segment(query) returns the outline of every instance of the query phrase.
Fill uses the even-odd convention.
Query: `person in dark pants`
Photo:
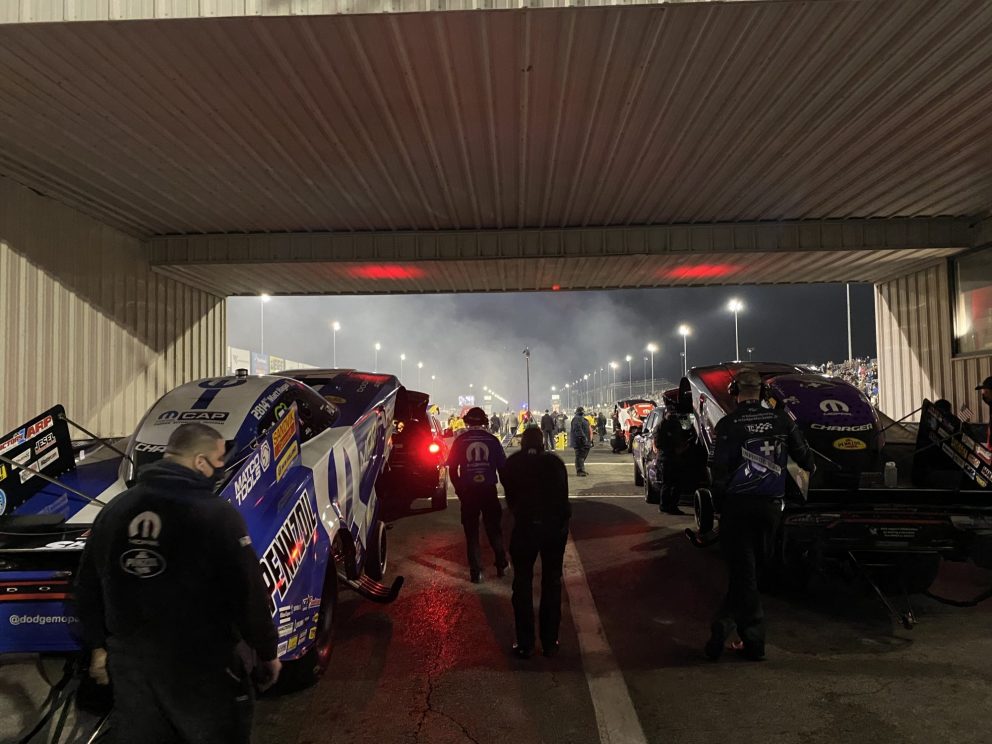
[[[592,445],[590,434],[589,422],[584,418],[584,409],[580,405],[576,410],[570,424],[570,445],[575,451],[575,464],[577,476],[583,477],[588,475],[585,469],[585,460]]]
[[[448,460],[449,473],[461,506],[461,520],[465,534],[471,582],[479,584],[482,580],[481,556],[479,541],[479,523],[481,515],[489,543],[494,553],[497,576],[502,577],[508,564],[503,543],[501,522],[502,512],[496,486],[506,461],[505,453],[498,439],[486,430],[488,419],[482,408],[475,407],[468,411],[463,418],[468,428],[454,441]]]
[[[597,426],[600,444],[601,443],[605,442],[606,438],[608,422],[604,412],[600,411],[597,418]]]
[[[501,432],[501,421],[499,415],[494,413],[490,421],[490,430],[495,436],[499,437]]]
[[[654,442],[658,453],[657,463],[658,481],[660,485],[660,512],[676,515],[685,515],[679,506],[682,495],[692,493],[701,485],[705,485],[707,478],[705,449],[699,444],[690,416],[669,413],[656,429]]]
[[[746,367],[739,370],[728,391],[737,397],[738,407],[717,423],[713,463],[715,496],[721,500],[720,541],[728,572],[728,590],[722,606],[711,626],[711,635],[704,650],[707,657],[715,661],[722,655],[728,636],[735,627],[742,643],[743,656],[752,660],[763,660],[765,652],[765,627],[757,580],[761,565],[770,555],[781,518],[790,456],[802,468],[811,472],[814,468],[813,455],[791,415],[784,410],[763,407],[761,401],[763,384],[759,372]]]
[[[512,596],[517,640],[512,649],[518,657],[527,658],[533,653],[535,640],[533,593],[533,573],[536,560],[540,555],[542,576],[539,616],[539,630],[543,654],[549,658],[558,652],[561,611],[561,584],[563,557],[568,535],[568,525],[571,513],[568,497],[568,481],[566,467],[559,457],[543,449],[543,437],[534,429],[523,432],[521,450],[508,458],[504,472],[504,485],[508,506],[515,518],[510,543],[510,553],[513,566],[513,583]]]
[[[546,408],[540,422],[540,428],[544,437],[544,447],[548,450],[554,450],[555,446],[554,441],[554,432],[555,426],[554,419]]]
[[[97,516],[81,558],[76,587],[76,600],[84,641],[92,650],[90,674],[98,683],[114,682],[114,730],[120,743],[163,744],[239,744],[249,742],[253,704],[252,671],[262,690],[277,681],[281,666],[277,658],[277,638],[258,561],[242,517],[233,505],[214,496],[214,486],[224,469],[225,442],[219,431],[196,423],[179,425],[169,438],[164,459],[140,469],[137,485],[113,499]]]

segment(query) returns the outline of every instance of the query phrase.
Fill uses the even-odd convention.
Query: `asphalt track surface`
[[[318,685],[301,693],[259,700],[256,713],[255,744],[320,744],[334,742],[527,744],[541,742],[636,744],[641,742],[803,744],[859,742],[989,742],[988,712],[992,707],[992,642],[989,606],[962,610],[914,596],[919,625],[911,632],[895,626],[882,607],[862,586],[818,578],[803,596],[764,596],[769,625],[768,661],[753,664],[729,654],[717,664],[706,661],[701,654],[710,618],[724,590],[724,570],[716,551],[693,548],[681,534],[691,519],[660,515],[633,484],[631,460],[599,444],[588,459],[589,478],[577,479],[567,451],[574,511],[566,569],[560,656],[519,660],[508,653],[514,639],[509,576],[498,580],[490,567],[481,586],[469,583],[457,500],[442,511],[425,510],[395,520],[390,530],[390,575],[405,575],[407,583],[395,604],[381,607],[342,592],[332,665]],[[11,741],[42,692],[30,659],[0,667],[0,727],[0,741]],[[977,594],[991,577],[975,569],[947,566],[934,587],[961,598]],[[72,720],[62,741],[86,741],[86,720]],[[483,558],[492,559],[483,538]]]

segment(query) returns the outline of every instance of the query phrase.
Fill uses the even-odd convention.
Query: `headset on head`
[[[738,383],[737,376],[734,376],[728,386],[728,394],[735,398],[739,395],[740,387]],[[763,379],[759,389],[759,400],[764,400],[768,398],[769,393],[769,389]]]

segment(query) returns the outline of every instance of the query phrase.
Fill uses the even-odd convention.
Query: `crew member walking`
[[[461,505],[461,519],[466,539],[471,582],[479,584],[482,580],[481,558],[479,540],[479,523],[481,515],[489,543],[494,553],[497,576],[503,577],[507,562],[503,542],[501,525],[502,511],[497,492],[498,476],[507,461],[499,440],[486,430],[488,419],[482,408],[474,407],[463,416],[468,428],[453,442],[448,461],[450,476]]]
[[[570,443],[575,452],[575,459],[576,475],[582,477],[587,476],[585,469],[585,460],[591,447],[589,424],[584,417],[584,408],[580,406],[576,410],[570,424]]]
[[[554,430],[555,428],[554,419],[547,408],[541,418],[540,427],[544,437],[544,448],[547,450],[554,450]]]
[[[513,566],[513,585],[512,596],[517,640],[513,647],[514,654],[525,659],[533,653],[535,641],[533,590],[533,573],[536,560],[540,555],[542,577],[539,616],[539,630],[543,654],[549,658],[558,652],[561,611],[561,584],[563,557],[568,535],[568,527],[571,511],[568,499],[568,480],[565,465],[558,456],[544,450],[542,436],[535,430],[529,429],[522,435],[521,450],[508,457],[504,473],[504,485],[508,506],[515,518],[510,543],[510,553]]]
[[[601,443],[605,442],[607,430],[607,419],[604,412],[600,411],[597,418],[597,426],[600,444]]]
[[[219,432],[201,423],[179,425],[169,438],[164,459],[141,469],[136,485],[114,499],[98,514],[81,559],[75,594],[84,641],[93,650],[90,674],[99,683],[114,682],[114,727],[118,742],[231,744],[249,742],[253,702],[252,671],[262,690],[277,681],[281,666],[277,658],[277,638],[258,561],[242,517],[233,505],[214,496],[214,486],[224,470],[225,441]]]
[[[737,397],[738,407],[717,423],[713,465],[715,496],[722,499],[720,541],[728,572],[728,592],[718,615],[711,627],[711,636],[705,647],[706,656],[715,661],[721,656],[728,636],[735,627],[742,642],[743,655],[750,660],[763,660],[765,652],[765,625],[757,582],[757,573],[769,555],[781,519],[789,455],[803,470],[814,470],[813,455],[791,415],[782,409],[769,409],[761,405],[762,380],[758,372],[746,367],[739,371],[728,391]]]

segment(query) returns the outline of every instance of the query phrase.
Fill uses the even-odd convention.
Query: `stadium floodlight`
[[[738,315],[744,308],[744,303],[735,297],[728,302],[728,310],[734,314],[735,330],[735,361],[740,361],[739,344],[739,334]]]

